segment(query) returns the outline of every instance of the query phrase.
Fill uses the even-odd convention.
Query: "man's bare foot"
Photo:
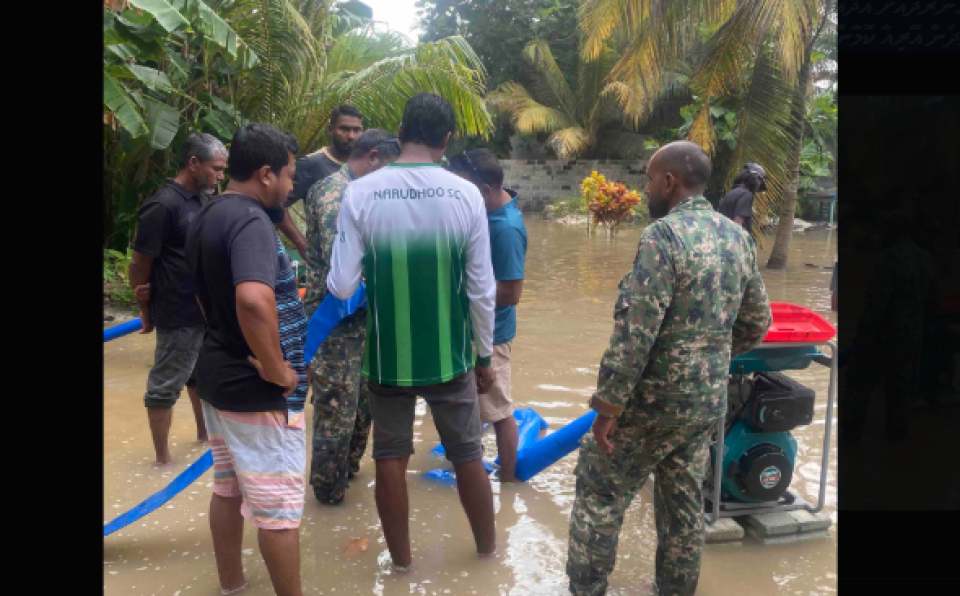
[[[165,460],[158,460],[153,463],[153,468],[159,470],[164,469],[168,469],[174,467],[175,463],[170,457]]]
[[[208,437],[206,434],[202,435],[203,436],[198,435],[197,440],[197,442],[202,443],[207,443],[208,441]]]
[[[497,548],[495,545],[492,550],[492,551],[484,553],[485,552],[479,552],[478,550],[478,555],[482,557],[488,557],[493,556],[497,554]]]

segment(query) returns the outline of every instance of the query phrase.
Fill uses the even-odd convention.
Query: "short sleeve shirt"
[[[735,216],[743,218],[743,227],[747,232],[752,234],[753,196],[748,189],[738,187],[730,191],[721,202],[719,208],[720,213],[732,220]]]
[[[169,178],[165,185],[139,209],[137,232],[133,247],[137,252],[154,258],[150,275],[151,297],[151,314],[154,324],[162,328],[174,328],[203,325],[204,317],[196,302],[192,279],[185,254],[185,246],[188,227],[207,200]]]
[[[253,198],[237,194],[227,194],[215,198],[202,209],[188,232],[187,249],[197,295],[206,315],[208,327],[196,366],[197,389],[201,398],[220,410],[246,412],[281,410],[302,410],[307,390],[303,349],[307,324],[290,261],[261,203]],[[301,378],[296,390],[284,399],[283,388],[262,379],[247,357],[254,355],[242,332],[236,312],[236,285],[250,281],[263,283],[274,291],[277,306],[280,341],[284,359],[290,362]]]
[[[515,190],[503,189],[513,198],[508,203],[487,215],[493,270],[496,281],[524,280],[525,255],[527,247],[527,236],[521,213],[517,207],[518,196]],[[516,306],[496,307],[494,345],[506,343],[514,339],[516,332]]]
[[[336,160],[327,153],[326,148],[296,160],[296,169],[293,189],[284,204],[284,208],[288,208],[306,197],[313,185],[341,169],[343,163]]]

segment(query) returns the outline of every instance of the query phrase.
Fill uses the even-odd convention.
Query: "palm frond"
[[[492,120],[482,97],[485,89],[486,75],[480,60],[462,37],[456,36],[420,45],[401,54],[380,60],[342,79],[329,94],[338,96],[338,101],[347,101],[362,111],[370,125],[397,131],[406,101],[411,97],[422,92],[436,93],[446,98],[454,107],[457,112],[458,135],[488,136],[492,129]]]
[[[557,130],[548,138],[547,143],[561,159],[565,159],[577,157],[586,153],[591,148],[591,139],[589,133],[581,127],[577,126],[573,126]]]
[[[251,119],[269,122],[283,128],[289,127],[292,122],[291,114],[310,90],[305,81],[315,81],[316,74],[320,69],[320,57],[323,51],[297,7],[291,0],[239,0],[223,10],[240,35],[247,41],[261,59],[261,63],[254,69],[244,90],[243,97],[237,100]]]
[[[716,142],[716,136],[710,113],[710,102],[706,99],[693,121],[686,139],[699,145],[706,151],[708,155],[713,155]]]
[[[530,94],[525,87],[515,82],[505,82],[493,92],[487,95],[486,100],[494,111],[506,115],[514,129],[521,133],[530,135],[543,132],[551,133],[574,126],[576,122],[560,111],[537,102]]]
[[[727,174],[724,188],[728,188],[744,163],[759,163],[766,172],[767,191],[756,195],[754,203],[754,232],[758,245],[762,246],[762,237],[758,232],[780,208],[791,177],[786,157],[796,150],[795,141],[797,128],[804,124],[794,119],[791,109],[795,89],[786,81],[778,61],[779,54],[768,48],[761,51],[757,58],[739,119],[740,125],[736,148],[731,161],[733,165]]]
[[[603,39],[613,30],[626,30],[629,40],[621,58],[610,72],[609,79],[623,82],[640,90],[624,108],[634,127],[638,126],[649,113],[662,91],[663,73],[674,66],[686,52],[698,43],[700,25],[716,23],[730,13],[736,0],[677,0],[673,2],[652,2],[648,0],[588,0],[581,8],[581,29],[584,35],[584,42],[581,51],[583,57],[589,59],[599,55]]]
[[[534,39],[523,49],[523,59],[528,71],[524,72],[529,81],[527,86],[530,93],[538,102],[564,112],[572,119],[576,119],[577,111],[577,98],[571,90],[558,66],[546,41],[541,39]]]
[[[596,143],[596,148],[599,154],[611,159],[639,159],[652,152],[644,147],[644,143],[651,137],[640,133],[618,130],[603,130],[598,136]]]

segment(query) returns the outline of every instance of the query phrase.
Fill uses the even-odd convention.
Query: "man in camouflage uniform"
[[[361,369],[366,329],[366,308],[361,308],[340,322],[321,345],[310,365],[314,421],[310,481],[317,499],[323,504],[336,504],[342,501],[350,479],[359,469],[359,463],[366,448],[371,422],[365,391],[365,384],[361,384]],[[400,146],[395,137],[380,129],[372,129],[365,132],[356,140],[349,158],[340,170],[313,185],[305,200],[308,250],[305,256],[307,263],[307,284],[304,304],[307,316],[311,317],[328,293],[326,279],[330,269],[330,261],[342,196],[349,182],[379,169],[399,156]]]
[[[893,442],[906,438],[908,422],[908,398],[916,392],[914,377],[919,360],[925,317],[935,314],[939,305],[940,291],[935,264],[931,255],[911,240],[912,220],[905,211],[893,211],[883,219],[881,234],[883,249],[867,291],[854,342],[857,348],[850,365],[845,392],[839,406],[840,435],[843,440],[859,440],[866,420],[871,396],[879,383],[885,380],[886,418],[886,437]]]
[[[648,167],[649,182],[645,189],[653,223],[643,231],[632,270],[622,279],[614,313],[615,323],[610,345],[602,359],[597,390],[589,404],[598,414],[591,432],[583,437],[576,472],[576,499],[571,514],[567,573],[572,594],[603,595],[615,563],[619,533],[627,508],[651,472],[655,473],[654,503],[658,541],[656,556],[656,583],[660,596],[694,595],[698,581],[704,531],[702,485],[708,461],[708,446],[720,415],[726,408],[729,359],[760,344],[771,322],[770,305],[757,267],[754,241],[742,227],[713,210],[702,194],[711,172],[710,159],[698,145],[683,141],[667,144],[655,154]]]

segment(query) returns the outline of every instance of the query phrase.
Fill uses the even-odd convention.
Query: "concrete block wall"
[[[647,165],[654,152],[650,150],[649,155],[637,160],[500,160],[504,173],[504,186],[517,191],[519,196],[518,205],[522,212],[529,213],[539,212],[554,201],[580,195],[580,186],[584,178],[588,177],[594,170],[605,176],[608,181],[615,181],[623,183],[631,190],[641,191],[648,180],[645,174]]]

